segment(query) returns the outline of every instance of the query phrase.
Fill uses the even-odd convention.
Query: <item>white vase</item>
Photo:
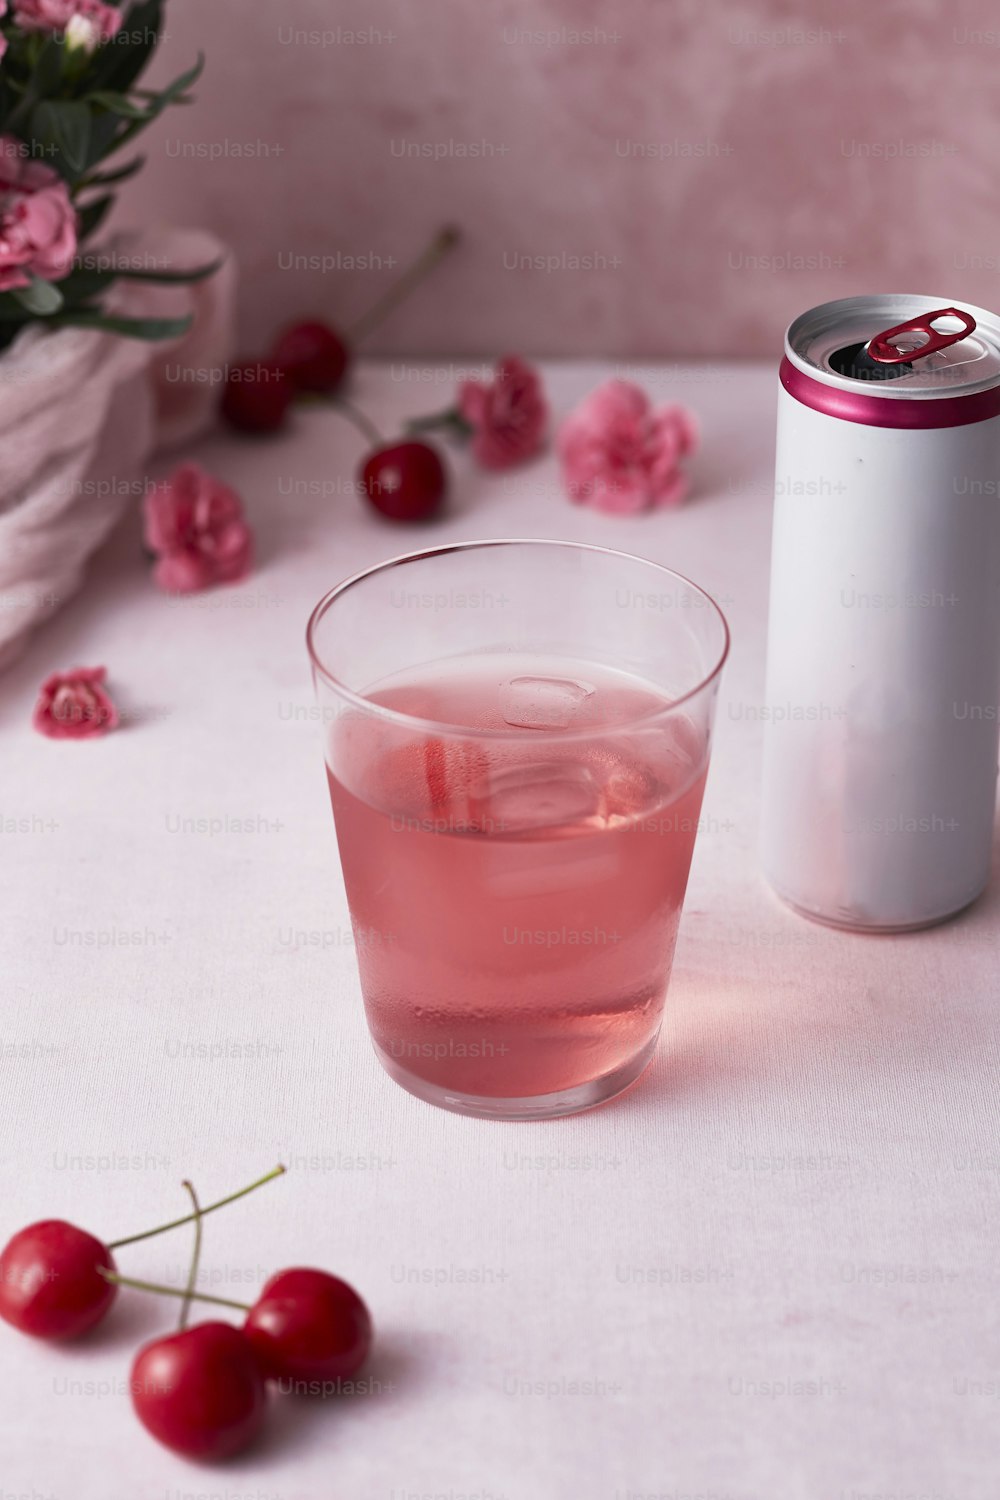
[[[231,259],[209,281],[173,287],[126,281],[116,283],[106,307],[124,315],[165,317],[194,313],[194,323],[187,336],[163,345],[80,328],[49,332],[37,324],[25,330],[0,357],[0,670],[15,657],[30,633],[62,606],[81,585],[87,562],[127,510],[140,504],[147,462],[156,450],[192,439],[210,423],[232,341],[235,275]],[[116,253],[155,258],[156,266],[179,270],[218,259],[224,248],[207,233],[175,230],[117,241]]]

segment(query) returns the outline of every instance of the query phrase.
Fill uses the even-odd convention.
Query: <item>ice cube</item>
[[[557,763],[523,764],[493,771],[476,789],[472,799],[475,818],[487,833],[511,835],[548,828],[581,824],[600,815],[601,789],[588,766],[572,762]]]
[[[630,819],[649,812],[656,806],[660,787],[657,778],[648,767],[633,759],[609,756],[604,772],[602,812],[609,823]]]
[[[501,713],[505,722],[512,727],[539,729],[565,728],[569,726],[581,704],[593,696],[595,689],[592,685],[575,680],[540,676],[521,676],[508,681],[499,688]]]

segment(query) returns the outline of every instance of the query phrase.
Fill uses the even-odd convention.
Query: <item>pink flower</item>
[[[119,721],[118,712],[103,686],[106,675],[105,667],[79,668],[50,676],[42,685],[33,715],[33,727],[41,734],[54,739],[81,739],[99,736],[116,727]]]
[[[250,574],[253,558],[253,540],[238,494],[193,462],[180,466],[165,483],[145,497],[145,535],[147,546],[159,556],[154,569],[154,580],[165,592],[191,593],[219,583],[237,583]]]
[[[666,405],[654,410],[647,395],[637,385],[621,380],[610,380],[593,392],[565,419],[559,431],[557,445],[569,498],[579,503],[589,503],[609,513],[630,514],[654,507],[678,505],[687,494],[688,480],[680,461],[697,447],[697,434],[693,415],[680,405]]]
[[[0,58],[1,60],[7,49],[8,43],[5,36],[0,35]],[[0,20],[7,14],[7,0],[0,0]]]
[[[114,36],[121,26],[122,9],[99,0],[14,0],[14,15],[20,26],[26,30],[47,31],[55,33],[67,33],[80,44],[88,45],[88,38],[92,38],[91,47]]]
[[[536,454],[543,444],[548,412],[539,376],[531,366],[516,356],[508,356],[498,362],[493,384],[467,380],[459,387],[458,406],[460,416],[473,428],[472,451],[478,463],[486,469],[501,470],[512,467]]]
[[[76,217],[66,185],[48,165],[32,159],[25,145],[11,136],[0,136],[0,291],[29,286],[32,274],[50,282],[60,280],[71,270],[77,244]]]

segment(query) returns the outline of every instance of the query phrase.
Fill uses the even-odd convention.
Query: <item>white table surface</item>
[[[871,938],[833,933],[791,915],[763,887],[755,854],[775,384],[773,369],[744,365],[629,369],[655,393],[693,405],[704,429],[695,496],[684,509],[619,520],[568,503],[551,457],[506,479],[479,475],[460,459],[452,514],[434,529],[386,525],[348,492],[360,440],[333,412],[312,411],[271,442],[207,441],[199,457],[242,490],[259,540],[259,570],[245,586],[172,602],[150,586],[134,519],[123,526],[74,600],[0,683],[3,920],[0,1049],[0,1240],[34,1218],[64,1216],[111,1240],[184,1212],[183,1176],[213,1199],[284,1160],[290,1175],[205,1223],[206,1287],[241,1299],[278,1266],[318,1263],[353,1280],[370,1303],[379,1331],[369,1393],[334,1403],[276,1402],[267,1438],[254,1453],[216,1472],[194,1468],[157,1447],[133,1418],[124,1388],[134,1347],[173,1323],[175,1303],[123,1295],[108,1325],[87,1343],[59,1351],[0,1328],[0,1493],[58,1500],[410,1500],[414,1496],[518,1500],[863,1500],[993,1500],[1000,1456],[997,1258],[1000,1179],[996,1074],[1000,887],[955,923],[913,937]],[[504,535],[566,537],[629,549],[689,574],[721,600],[733,630],[715,750],[659,1054],[640,1086],[607,1108],[560,1123],[521,1125],[464,1120],[423,1105],[389,1082],[369,1051],[307,672],[302,632],[311,604],[341,576],[429,542]],[[97,743],[49,743],[28,727],[36,687],[50,670],[104,663],[129,726]],[[409,362],[361,369],[355,396],[382,423],[445,403],[453,370]],[[123,1272],[179,1282],[190,1250],[186,1229],[119,1253]],[[577,364],[546,368],[555,412],[566,410],[611,367]],[[252,833],[179,834],[177,819],[251,819]],[[289,941],[290,932],[322,934],[321,945]]]

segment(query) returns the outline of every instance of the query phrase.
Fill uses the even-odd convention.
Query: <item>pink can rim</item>
[[[781,385],[793,399],[810,408],[841,420],[869,426],[912,430],[948,428],[976,423],[1000,415],[1000,384],[963,395],[932,399],[887,399],[859,391],[847,390],[813,377],[796,365],[785,355],[782,360],[779,375]]]

